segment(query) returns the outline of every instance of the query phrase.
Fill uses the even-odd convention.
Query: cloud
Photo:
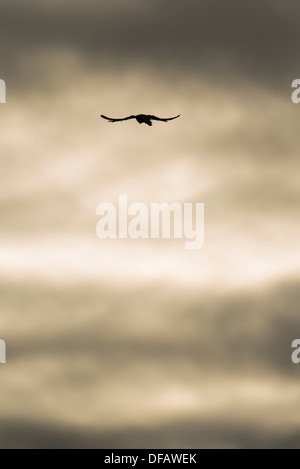
[[[204,290],[163,288],[155,285],[137,289],[82,285],[77,288],[55,287],[40,283],[1,282],[2,322],[1,333],[6,335],[8,361],[2,372],[1,397],[4,404],[1,409],[1,447],[154,447],[232,447],[237,448],[260,447],[298,447],[297,405],[299,393],[298,368],[291,361],[291,343],[299,330],[299,280],[291,279],[284,283],[273,285],[268,289],[219,295]]]
[[[287,0],[284,5],[280,2],[271,0],[241,3],[237,0],[222,1],[216,0],[189,0],[183,4],[178,0],[143,2],[128,0],[125,6],[123,2],[111,3],[88,0],[83,8],[81,2],[48,2],[41,4],[32,0],[23,5],[16,1],[4,0],[0,26],[4,75],[16,72],[21,63],[24,70],[31,57],[40,52],[45,56],[50,51],[66,50],[78,54],[90,66],[97,69],[111,67],[117,71],[128,68],[138,68],[144,65],[152,68],[159,74],[168,70],[181,74],[203,77],[216,83],[229,81],[237,84],[242,81],[257,83],[267,88],[274,88],[285,92],[297,72],[297,43],[299,39],[298,17],[300,12],[299,4],[292,0]]]
[[[250,425],[242,421],[216,419],[210,420],[182,419],[167,425],[157,425],[148,430],[142,426],[114,431],[102,432],[65,426],[47,425],[22,420],[2,421],[2,430],[0,430],[1,448],[6,449],[104,449],[110,448],[114,449],[143,448],[152,449],[181,448],[218,449],[299,449],[300,428],[278,428],[272,429]]]
[[[299,171],[298,108],[290,102],[290,84],[296,76],[299,5],[296,1],[263,0],[254,2],[203,0],[151,0],[78,1],[55,0],[51,2],[2,0],[0,23],[1,78],[7,80],[7,103],[2,108],[0,211],[1,229],[1,336],[7,343],[8,364],[1,368],[1,420],[4,424],[0,440],[5,447],[123,447],[150,444],[168,447],[198,446],[200,437],[203,447],[297,446],[299,430],[295,424],[299,399],[298,370],[291,362],[291,343],[299,332],[298,178]],[[140,243],[127,240],[102,244],[96,237],[96,206],[104,200],[114,202],[120,193],[127,193],[131,202],[205,202],[205,247],[198,253],[188,253],[172,240]],[[141,112],[182,116],[176,122],[147,128],[131,122],[114,126],[99,119],[99,113],[121,116]]]

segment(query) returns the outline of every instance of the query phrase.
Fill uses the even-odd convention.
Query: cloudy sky
[[[299,304],[300,245],[299,238],[299,107],[291,102],[291,82],[298,77],[299,7],[298,1],[179,0],[73,1],[2,0],[0,10],[0,77],[7,82],[7,104],[1,105],[0,204],[0,338],[7,342],[7,365],[1,365],[0,443],[1,447],[298,447],[300,420],[298,368],[291,361],[291,340],[300,337]],[[201,202],[205,204],[205,245],[200,251],[186,251],[183,240],[99,240],[96,235],[96,208],[101,201],[117,203],[119,194],[127,194],[129,202]],[[118,117],[140,113],[164,116],[182,115],[168,124],[155,122],[152,128],[132,122],[111,124],[99,118],[100,114]]]

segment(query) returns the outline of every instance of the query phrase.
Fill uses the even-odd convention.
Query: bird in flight
[[[136,119],[139,124],[145,123],[149,126],[152,126],[152,120],[167,122],[167,121],[175,119],[179,117],[180,115],[174,116],[176,117],[166,118],[160,118],[153,115],[150,115],[140,114],[138,115],[132,115],[124,118],[118,119],[110,118],[103,115],[101,115],[102,118],[107,120],[110,122],[118,122],[132,119]]]

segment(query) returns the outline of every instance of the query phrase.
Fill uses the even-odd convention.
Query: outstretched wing
[[[150,116],[149,116],[151,120],[163,121],[166,122],[177,118],[181,116],[180,115],[174,116],[176,117],[166,118],[160,118],[156,116],[152,115]]]
[[[101,117],[109,121],[110,122],[116,122],[128,120],[130,119],[134,119],[135,117],[134,115],[119,119],[110,118],[103,115],[101,115]]]

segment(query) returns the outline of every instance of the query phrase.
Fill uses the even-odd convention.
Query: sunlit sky
[[[116,79],[100,72],[86,72],[78,59],[72,58],[67,66],[77,78],[77,85],[64,81],[38,87],[35,95],[31,89],[8,97],[8,105],[2,111],[3,182],[0,189],[3,209],[0,272],[12,276],[40,276],[53,280],[64,277],[69,282],[83,278],[141,282],[155,280],[221,287],[267,282],[298,273],[299,259],[299,222],[296,216],[298,198],[296,121],[297,109],[290,101],[289,95],[283,98],[249,85],[248,90],[225,89],[222,85],[217,92],[208,83],[179,80],[170,88],[162,75],[158,81],[153,74],[126,74],[121,90]],[[127,194],[129,203],[142,202],[149,205],[153,202],[205,202],[205,243],[200,252],[184,252],[184,240],[109,240],[99,240],[96,236],[96,206],[104,201],[118,204],[119,194]],[[181,118],[171,123],[154,123],[153,129],[133,122],[110,124],[99,118],[99,112],[122,115],[144,109],[159,114],[182,112]],[[58,67],[62,60],[52,57],[52,63]],[[151,85],[151,98],[145,92]],[[282,156],[276,153],[282,147]]]
[[[7,365],[1,366],[0,443],[3,447],[136,447],[203,447],[298,446],[300,429],[298,369],[290,361],[291,341],[300,334],[299,313],[300,238],[299,205],[299,106],[291,102],[291,83],[298,75],[299,4],[294,1],[187,0],[116,1],[30,1],[2,0],[0,11],[0,77],[7,82],[7,104],[1,104],[0,152],[0,337],[7,341]],[[100,240],[96,233],[96,207],[103,202],[118,203],[119,194],[127,194],[128,202],[205,203],[205,243],[200,251],[185,250],[185,240]],[[170,123],[154,122],[152,128],[133,121],[111,124],[99,116],[123,117],[140,112],[164,117],[182,115]]]

